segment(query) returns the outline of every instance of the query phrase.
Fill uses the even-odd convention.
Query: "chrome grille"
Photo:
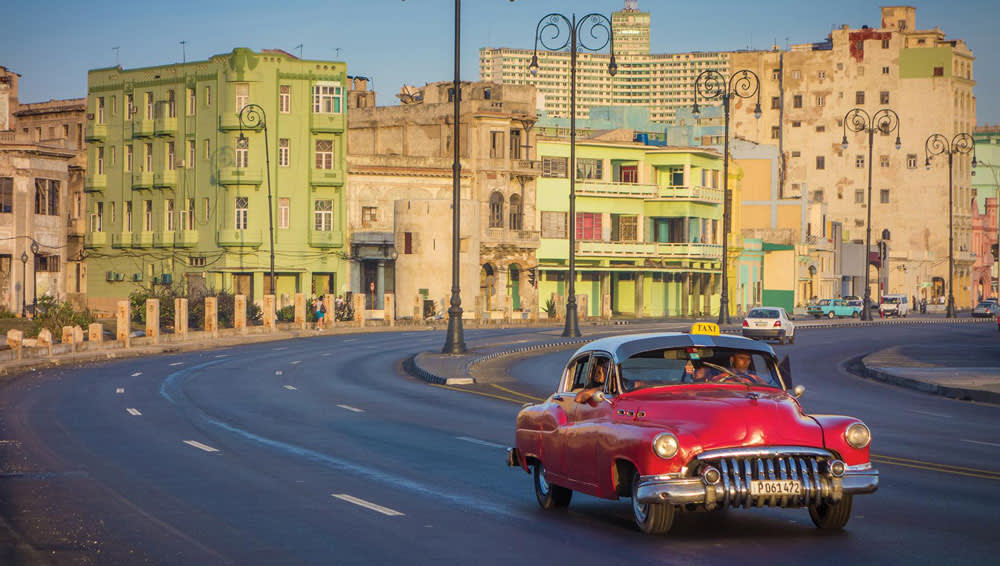
[[[713,466],[721,472],[721,480],[716,486],[715,502],[724,507],[799,507],[840,498],[841,487],[839,479],[831,477],[827,468],[829,458],[815,454],[795,454],[735,456],[712,458],[705,454],[698,461],[700,465],[692,467],[692,473],[698,473],[707,466]],[[754,480],[794,480],[802,483],[801,495],[764,495],[750,496],[750,482]]]

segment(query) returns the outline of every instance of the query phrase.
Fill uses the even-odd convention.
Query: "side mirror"
[[[793,386],[792,377],[792,373],[790,365],[790,358],[787,354],[780,360],[778,369],[787,388]]]
[[[591,401],[595,404],[599,404],[605,402],[609,402],[605,394],[601,391],[596,391],[591,397]]]
[[[796,398],[800,398],[804,393],[805,392],[805,388],[802,384],[795,386],[792,391],[792,395]]]

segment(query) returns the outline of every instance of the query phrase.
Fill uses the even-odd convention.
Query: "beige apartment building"
[[[382,309],[382,291],[396,292],[396,317],[413,316],[418,302],[433,301],[437,315],[446,313],[451,295],[453,82],[433,82],[421,88],[404,87],[399,96],[402,105],[378,107],[364,80],[354,79],[349,97],[348,138],[347,220],[349,228],[351,290],[375,295],[368,308]],[[537,294],[528,271],[537,268],[535,253],[540,243],[536,211],[535,181],[540,173],[540,162],[534,158],[535,89],[530,86],[503,85],[487,82],[463,82],[461,86],[461,165],[460,287],[464,314],[528,310],[537,304]]]

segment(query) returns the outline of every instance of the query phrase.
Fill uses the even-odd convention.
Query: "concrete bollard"
[[[103,347],[103,333],[104,329],[102,323],[93,323],[88,326],[88,341],[92,344],[96,344],[98,348]]]
[[[275,295],[269,294],[263,296],[263,325],[266,332],[272,332],[275,330],[276,308],[276,299]]]
[[[48,355],[51,356],[52,354],[52,342],[53,340],[51,331],[47,329],[43,328],[39,333],[37,339],[37,345],[40,347],[46,347]]]
[[[325,327],[331,329],[337,326],[335,307],[335,299],[332,294],[328,294],[323,295],[322,304],[325,312],[324,321]]]
[[[577,302],[578,320],[585,320],[588,318],[590,310],[589,305],[589,294],[577,294]]]
[[[116,340],[122,343],[125,348],[130,347],[130,306],[128,301],[118,301],[116,305]]]
[[[188,334],[188,298],[176,298],[174,308],[174,327],[175,335],[182,339],[186,339]]]
[[[246,304],[246,295],[234,295],[234,316],[233,320],[234,328],[238,333],[243,334],[247,333]]]
[[[146,321],[145,328],[146,336],[151,339],[153,344],[159,344],[160,326],[160,307],[158,299],[146,299]]]
[[[7,332],[7,344],[12,350],[16,350],[16,355],[18,360],[22,359],[23,333],[21,330],[12,329]]]
[[[553,299],[555,303],[556,313],[556,320],[560,322],[566,321],[565,320],[566,311],[565,302],[562,295],[553,294]]]
[[[73,344],[74,340],[74,334],[72,326],[63,326],[62,328],[61,343],[66,344]],[[75,346],[73,349],[75,350]]]
[[[391,327],[395,325],[395,320],[394,311],[395,313],[394,297],[394,293],[384,293],[384,319],[386,324]]]
[[[602,296],[601,317],[605,320],[610,320],[612,317],[611,298],[611,294],[603,294]]]
[[[415,322],[423,321],[423,296],[418,294],[415,297],[413,316]]]
[[[79,350],[81,347],[84,340],[84,333],[82,327],[77,325],[73,327],[73,338],[74,350]]]
[[[365,297],[362,293],[353,295],[354,311],[354,321],[361,327],[363,327],[365,323],[364,319],[365,303]]]
[[[205,297],[204,302],[204,329],[207,334],[213,338],[218,337],[218,301],[217,297]]]
[[[305,329],[306,322],[305,301],[305,297],[303,293],[296,293],[294,299],[294,327],[301,329]]]

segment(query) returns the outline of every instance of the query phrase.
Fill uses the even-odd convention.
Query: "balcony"
[[[238,230],[228,229],[218,231],[218,245],[224,247],[245,247],[258,248],[262,243],[262,236],[260,230]]]
[[[309,245],[313,247],[325,248],[342,247],[343,243],[342,234],[341,232],[332,230],[328,231],[320,231],[309,229]]]
[[[154,186],[154,174],[149,172],[132,173],[132,190],[150,189]]]
[[[834,244],[831,238],[814,235],[808,235],[806,241],[809,247],[817,251],[832,251],[835,249]]]
[[[344,114],[332,114],[310,113],[310,129],[312,133],[343,133],[345,122]]]
[[[88,123],[85,130],[85,141],[90,142],[103,141],[107,136],[107,124]]]
[[[637,258],[640,257],[655,257],[657,249],[657,244],[653,243],[631,242],[580,241],[576,241],[576,252],[578,256],[606,256]]]
[[[155,173],[153,177],[153,187],[171,188],[176,187],[177,181],[177,170],[166,170],[166,171]]]
[[[683,200],[698,201],[716,203],[722,203],[723,199],[723,190],[718,188],[705,187],[699,186],[666,186],[659,189],[658,197],[662,199],[673,200]]]
[[[132,234],[132,247],[137,248],[149,248],[153,246],[154,232],[150,231],[140,231]]]
[[[310,169],[310,184],[314,186],[342,186],[344,183],[344,174],[342,169]]]
[[[511,159],[511,166],[514,174],[525,176],[539,176],[541,173],[541,160]]]
[[[239,114],[234,112],[222,112],[219,118],[219,128],[223,131],[229,131],[240,130]]]
[[[178,130],[178,122],[176,117],[163,117],[161,118],[157,118],[154,123],[154,135],[158,136],[175,135]]]
[[[153,247],[161,248],[168,247],[172,247],[174,243],[174,231],[168,230],[169,231],[155,232],[153,234],[153,239],[152,243]]]
[[[224,167],[219,169],[218,178],[218,184],[225,186],[235,186],[239,185],[248,186],[252,185],[259,186],[263,180],[263,173],[261,168]]]
[[[107,185],[107,176],[102,174],[95,174],[91,175],[87,175],[84,184],[84,192],[99,192],[104,190]]]
[[[84,245],[87,248],[99,248],[107,245],[107,233],[103,232],[89,232],[85,234]]]
[[[676,258],[697,259],[722,260],[722,244],[717,244],[687,243],[682,242],[680,243],[656,243],[656,255]]]
[[[155,125],[153,120],[133,119],[132,124],[132,137],[136,138],[153,137]]]
[[[513,245],[524,248],[537,248],[540,244],[540,231],[522,230],[515,230],[503,228],[487,228],[483,243],[487,245]]]
[[[183,230],[174,232],[174,247],[187,248],[196,246],[198,242],[198,236],[199,234],[197,230]]]
[[[584,181],[578,181],[575,188],[578,196],[612,197],[649,199],[657,197],[657,187],[654,185],[649,185],[629,183],[623,183]]]
[[[112,234],[111,246],[114,248],[124,248],[131,247],[132,243],[132,238],[133,234],[129,232],[120,233]]]

